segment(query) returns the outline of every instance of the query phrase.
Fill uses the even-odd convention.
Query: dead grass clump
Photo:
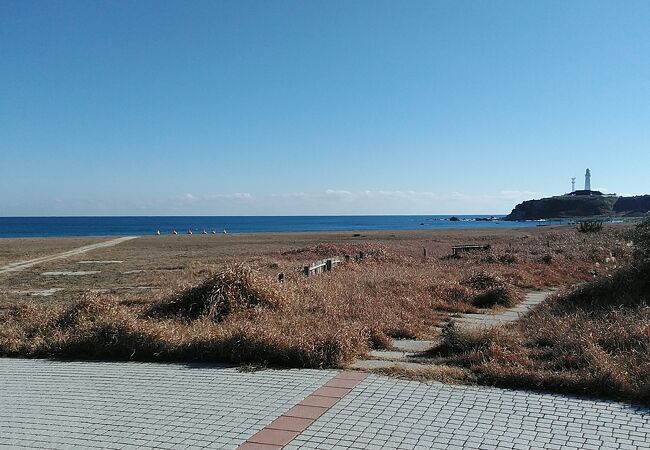
[[[298,255],[319,258],[329,258],[339,256],[349,255],[354,256],[362,252],[365,258],[382,259],[391,255],[390,249],[386,246],[382,244],[372,243],[350,244],[320,243],[311,247],[303,247],[282,252],[282,256],[289,256]]]
[[[431,292],[435,296],[444,299],[449,302],[454,303],[470,303],[475,291],[467,287],[456,282],[450,282],[441,284],[430,287]]]
[[[473,273],[463,281],[462,280],[462,284],[471,288],[478,290],[483,290],[503,285],[503,280],[497,275],[483,271],[478,272]]]
[[[601,278],[592,282],[576,286],[563,296],[556,298],[552,305],[553,314],[565,314],[574,312],[578,310],[590,310],[590,311],[624,307],[631,308],[638,307],[642,305],[650,304],[650,262],[638,262],[616,271],[609,277]]]
[[[476,308],[513,307],[521,300],[523,296],[521,292],[513,287],[510,283],[506,282],[501,276],[483,271],[479,271],[472,274],[461,282],[463,285],[473,289],[476,293],[471,300],[471,304]]]
[[[476,312],[476,308],[472,304],[472,300],[476,294],[476,291],[457,282],[446,282],[440,284],[432,285],[429,289],[434,300],[432,307],[438,310],[442,311],[462,313]]]
[[[379,328],[373,328],[369,330],[368,344],[370,349],[386,349],[390,348],[391,344],[390,337]]]
[[[480,308],[487,308],[502,307],[509,308],[515,306],[520,301],[521,297],[513,287],[502,284],[490,288],[477,294],[472,301],[473,306]]]
[[[235,309],[265,307],[277,308],[285,301],[278,284],[273,280],[262,276],[250,268],[242,265],[234,265],[221,272],[214,275],[199,285],[186,289],[170,300],[152,305],[147,313],[151,317],[167,318],[172,317],[180,317],[188,319],[195,319],[201,316],[208,316],[216,321],[221,321]]]
[[[86,322],[93,321],[100,317],[112,315],[120,306],[113,298],[99,295],[88,295],[82,300],[66,309],[57,319],[53,325],[58,328],[63,329],[68,329],[77,327]]]
[[[480,352],[488,350],[492,346],[496,344],[502,346],[507,345],[518,346],[518,336],[506,329],[501,327],[484,328],[476,329],[472,328],[464,329],[460,328],[452,322],[443,327],[440,344],[428,352],[432,356],[447,356]]]

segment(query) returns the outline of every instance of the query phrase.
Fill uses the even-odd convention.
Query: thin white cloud
[[[236,192],[230,193],[195,193],[190,192],[162,198],[130,198],[118,199],[86,198],[41,200],[37,205],[21,205],[48,215],[125,214],[146,214],[151,215],[166,214],[189,215],[314,215],[367,214],[498,214],[510,212],[514,206],[522,201],[543,196],[536,192],[512,190],[504,190],[492,193],[436,192],[408,190],[351,190],[330,188],[321,191],[311,192],[259,193]],[[16,206],[15,210],[20,216],[20,209]],[[12,214],[7,210],[6,215]]]
[[[250,200],[254,197],[249,193],[216,193],[195,195],[191,193],[185,193],[187,194],[172,196],[169,200],[176,205],[181,205],[194,204],[206,202],[226,200]]]
[[[252,194],[243,192],[245,193],[216,194],[207,194],[203,196],[204,199],[209,200],[234,199],[237,200],[250,200],[253,198]]]

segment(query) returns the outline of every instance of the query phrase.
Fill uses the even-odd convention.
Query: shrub
[[[578,222],[578,232],[588,233],[587,232],[593,233],[602,231],[603,225],[602,221],[595,221],[586,220]]]
[[[632,233],[632,240],[636,248],[636,256],[642,259],[650,257],[650,218],[647,218],[641,223],[636,226]]]
[[[498,259],[500,263],[505,264],[513,264],[517,262],[517,260],[516,256],[510,253],[505,253],[501,255],[500,255]]]

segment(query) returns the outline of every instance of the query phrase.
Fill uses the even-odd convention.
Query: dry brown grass
[[[448,258],[450,239],[440,243],[418,240],[342,243],[334,242],[268,251],[241,257],[247,266],[231,266],[234,258],[194,261],[179,268],[170,261],[174,271],[149,271],[142,274],[142,283],[159,286],[160,294],[116,295],[86,295],[81,301],[43,306],[30,303],[12,306],[0,327],[0,355],[190,361],[216,361],[308,367],[334,367],[343,365],[371,349],[389,346],[389,337],[429,337],[449,312],[479,311],[484,306],[500,307],[516,304],[524,290],[584,281],[609,272],[632,252],[616,229],[609,229],[586,238],[575,230],[564,229],[528,234],[515,234],[507,239],[483,236],[476,241],[493,243],[491,250],[465,254],[460,258]],[[330,256],[360,252],[366,256],[362,262],[341,265],[329,274],[306,278],[299,273],[300,266]],[[285,283],[279,283],[275,277],[280,270],[286,273]],[[429,248],[429,259],[422,258],[422,246]]]
[[[256,272],[248,267],[239,264],[229,267],[224,271],[212,276],[196,286],[191,287],[181,292],[166,302],[158,302],[151,305],[146,313],[149,318],[174,318],[196,319],[202,316],[206,316],[217,322],[224,320],[232,312],[248,308],[263,307],[278,308],[287,302],[278,283],[270,283]]]
[[[475,377],[471,371],[456,366],[436,365],[420,368],[409,368],[396,366],[388,368],[384,368],[372,369],[371,372],[378,374],[390,376],[409,380],[422,381],[437,381],[449,384],[471,384],[475,382]]]
[[[511,387],[533,388],[585,395],[612,397],[650,404],[650,262],[640,262],[618,270],[611,276],[578,286],[555,295],[527,317],[513,324],[482,331],[464,331],[451,327],[445,328],[441,345],[430,353],[439,361],[471,370],[480,383]]]

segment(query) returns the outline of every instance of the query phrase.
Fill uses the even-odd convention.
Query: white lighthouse
[[[585,191],[591,191],[590,179],[591,177],[590,171],[587,167],[585,175]]]

